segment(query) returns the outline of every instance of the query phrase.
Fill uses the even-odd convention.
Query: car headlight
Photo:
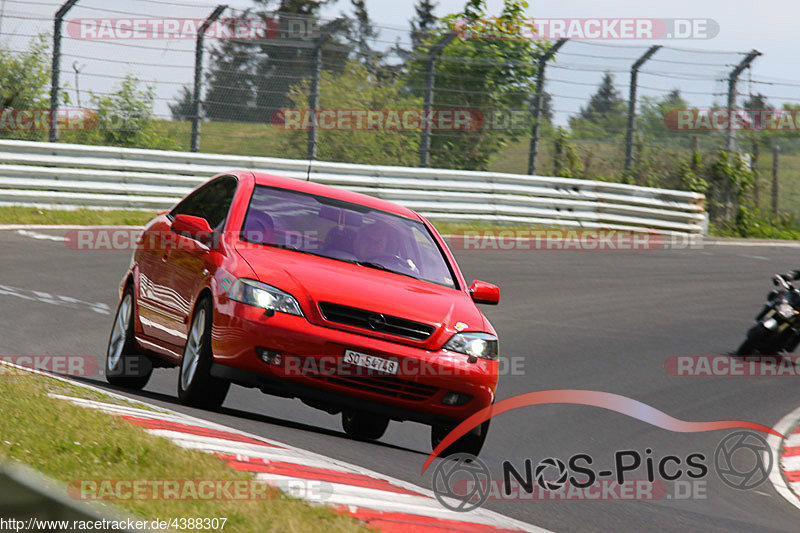
[[[776,305],[776,310],[779,315],[786,319],[791,318],[796,314],[798,314],[798,311],[794,309],[792,305],[785,301],[782,301]]]
[[[499,356],[497,337],[489,333],[475,332],[464,332],[455,334],[443,347],[447,350],[462,353],[475,357],[491,360],[497,360]]]
[[[303,313],[297,300],[291,295],[281,290],[266,284],[250,279],[237,279],[230,291],[230,299],[267,310],[277,311],[298,316],[303,316]]]

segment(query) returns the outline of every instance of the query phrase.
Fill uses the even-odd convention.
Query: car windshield
[[[408,276],[453,288],[455,284],[451,270],[440,249],[425,225],[418,221],[383,211],[335,199],[265,186],[256,186],[242,228],[241,239],[248,242],[294,250]]]

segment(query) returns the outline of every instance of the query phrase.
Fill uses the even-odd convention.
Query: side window
[[[176,214],[182,214],[202,217],[206,219],[214,230],[219,229],[225,221],[236,190],[237,182],[234,177],[223,177],[207,184],[193,193],[180,203],[170,214],[173,218]]]

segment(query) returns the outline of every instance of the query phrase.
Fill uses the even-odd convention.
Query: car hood
[[[258,280],[290,293],[297,298],[308,320],[316,324],[401,343],[438,350],[457,330],[493,332],[484,317],[466,292],[392,273],[322,257],[269,247],[247,248],[236,250],[253,269]],[[323,318],[319,308],[320,302],[327,302],[396,317],[433,326],[435,330],[427,340],[414,340],[328,321]]]

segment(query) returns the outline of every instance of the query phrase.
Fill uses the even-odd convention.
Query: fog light
[[[455,406],[459,406],[464,405],[470,401],[472,397],[470,395],[454,392],[448,392],[444,397],[442,401],[443,405]]]
[[[279,366],[282,364],[282,356],[280,353],[262,348],[257,348],[256,351],[258,355],[261,360],[268,364]]]

